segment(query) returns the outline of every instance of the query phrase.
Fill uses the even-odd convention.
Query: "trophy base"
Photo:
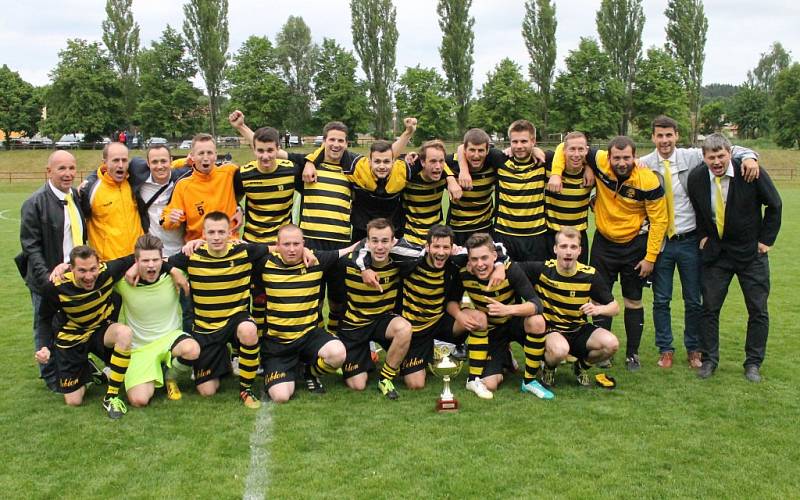
[[[436,411],[439,413],[455,413],[459,411],[459,404],[456,399],[448,400],[444,400],[440,399],[437,400]]]

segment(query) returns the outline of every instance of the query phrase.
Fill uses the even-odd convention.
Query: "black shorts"
[[[304,336],[289,343],[282,343],[267,335],[262,338],[261,360],[265,375],[265,385],[267,389],[276,384],[294,381],[299,362],[301,361],[307,365],[313,365],[316,361],[319,351],[329,342],[337,339],[320,328],[315,328]]]
[[[112,322],[108,321],[101,324],[90,336],[86,342],[78,344],[70,348],[63,348],[56,346],[53,353],[55,360],[56,375],[58,382],[58,392],[65,394],[74,392],[82,387],[91,380],[91,369],[88,363],[89,353],[93,353],[108,365],[113,351],[113,347],[105,347],[104,342],[104,335]]]
[[[563,331],[555,330],[547,333],[559,333],[565,338],[569,345],[569,354],[579,359],[584,360],[588,357],[589,351],[587,347],[587,343],[592,333],[601,327],[588,323],[586,323],[576,330],[567,332]]]
[[[455,321],[453,317],[446,313],[435,324],[423,330],[413,334],[408,352],[400,367],[400,375],[408,375],[424,369],[433,359],[433,352],[434,340],[439,340],[451,343],[459,343],[460,341],[453,336],[453,328]]]
[[[579,263],[588,264],[589,258],[590,243],[586,229],[581,231],[580,230],[581,238],[581,253],[578,259]],[[554,245],[555,247],[555,238],[557,231],[553,229],[548,228],[546,235],[547,241],[548,259],[552,259],[555,258]]]
[[[646,256],[647,242],[647,234],[640,234],[628,243],[622,244],[611,242],[596,231],[594,235],[591,251],[590,264],[612,289],[619,276],[623,297],[632,300],[641,300],[645,280],[639,277],[639,273],[634,267]]]
[[[387,350],[392,342],[386,336],[386,332],[391,321],[399,316],[391,314],[381,316],[364,327],[353,328],[343,323],[338,334],[346,349],[346,359],[342,368],[343,376],[346,379],[364,372],[372,372],[375,368],[371,355],[369,342],[374,341]]]
[[[524,317],[512,317],[509,321],[502,325],[489,330],[489,342],[486,363],[483,375],[485,377],[493,375],[502,374],[506,368],[512,365],[512,355],[509,347],[511,342],[515,341],[524,346],[525,335],[524,328]]]
[[[472,231],[463,231],[465,232],[458,231],[454,231],[455,238],[453,243],[463,247],[469,237],[476,233],[491,233],[491,227],[487,227],[485,228]]]
[[[321,312],[324,296],[327,290],[328,301],[343,305],[346,305],[345,270],[344,263],[341,261],[324,273],[320,289],[320,310]],[[348,247],[350,244],[346,242],[338,242],[326,240],[312,239],[305,239],[305,247],[312,250],[323,251],[333,251]]]
[[[532,236],[516,236],[495,232],[491,235],[495,243],[502,243],[505,247],[507,253],[511,260],[516,262],[529,261],[543,261],[547,259],[548,254],[546,232]]]
[[[234,343],[237,338],[236,334],[239,324],[246,322],[254,322],[250,315],[244,311],[234,315],[223,328],[211,333],[193,333],[192,337],[200,344],[200,354],[194,365],[195,384],[199,385],[210,380],[223,377],[231,372],[231,362],[228,347],[229,343]]]

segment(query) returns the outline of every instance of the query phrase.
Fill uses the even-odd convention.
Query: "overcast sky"
[[[756,65],[761,53],[768,51],[773,41],[780,41],[796,61],[800,56],[800,2],[793,0],[705,0],[705,12],[709,22],[703,83],[722,83],[739,84],[745,80],[747,71]],[[6,64],[35,86],[49,83],[48,73],[57,65],[59,51],[65,48],[68,37],[101,41],[101,23],[105,16],[105,0],[0,0],[0,64]],[[272,42],[289,15],[301,16],[309,26],[315,42],[320,43],[325,36],[352,50],[349,0],[229,0],[230,53],[234,53],[249,35],[268,36]],[[474,85],[477,90],[502,57],[509,57],[523,67],[526,75],[529,58],[521,34],[521,24],[524,13],[524,0],[474,0],[471,12],[475,19]],[[399,36],[397,54],[398,74],[408,66],[441,67],[438,49],[441,39],[435,0],[395,0]],[[601,0],[556,0],[557,18],[558,69],[563,69],[563,60],[569,51],[576,48],[581,36],[596,37],[595,14]],[[182,0],[133,0],[134,17],[141,27],[141,41],[143,46],[158,38],[168,23],[181,30],[183,17]],[[644,50],[653,45],[661,47],[665,41],[665,18],[663,13],[668,0],[645,0],[646,22],[643,34]]]

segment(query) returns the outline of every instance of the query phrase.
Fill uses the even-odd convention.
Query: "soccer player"
[[[545,323],[541,314],[542,304],[520,266],[511,262],[506,272],[506,279],[496,287],[489,286],[489,279],[493,272],[497,256],[495,244],[487,233],[475,233],[467,241],[468,260],[466,266],[461,268],[460,277],[448,296],[447,310],[457,321],[469,330],[468,340],[470,365],[466,388],[482,399],[493,399],[493,393],[503,381],[503,368],[510,363],[509,344],[513,339],[524,346],[526,364],[521,390],[533,394],[542,399],[552,399],[554,394],[535,380],[543,355],[545,335]],[[476,309],[461,309],[460,303],[465,290]]]
[[[731,160],[731,144],[722,134],[712,134],[704,140],[703,151],[706,168],[694,170],[689,177],[689,196],[697,216],[697,225],[702,262],[703,326],[701,330],[702,364],[697,373],[701,379],[712,376],[719,362],[719,317],[733,274],[739,280],[748,314],[744,367],[744,375],[749,382],[761,382],[760,367],[764,360],[769,327],[769,316],[767,304],[770,289],[768,252],[775,242],[781,224],[782,200],[766,171],[762,171],[757,180],[749,183],[743,179],[739,162]]]
[[[350,251],[354,246],[336,251],[314,251],[318,264],[308,267],[303,260],[304,243],[302,231],[292,223],[279,228],[276,250],[257,266],[260,271],[261,284],[266,292],[266,332],[262,339],[262,362],[265,373],[265,386],[272,401],[278,403],[288,402],[295,390],[294,374],[300,361],[310,367],[312,376],[316,378],[325,373],[332,373],[342,366],[345,360],[345,348],[342,342],[319,327],[319,291],[323,273],[337,263],[338,259]],[[309,390],[317,389],[316,385]]]
[[[347,304],[339,335],[346,348],[346,360],[342,370],[346,385],[352,389],[361,391],[366,388],[369,372],[375,368],[371,357],[369,343],[373,341],[381,345],[387,352],[378,380],[378,388],[389,400],[396,400],[398,395],[393,383],[408,350],[412,334],[411,324],[404,318],[394,313],[400,287],[400,265],[390,255],[394,237],[391,222],[385,219],[375,219],[367,225],[367,245],[371,255],[370,269],[376,273],[380,287],[376,289],[363,281],[361,268],[354,262],[355,256],[347,261],[345,283]],[[419,250],[408,247],[407,257],[412,260],[420,255]]]
[[[556,233],[554,251],[556,259],[543,262],[524,262],[519,264],[531,281],[543,304],[543,314],[548,330],[545,342],[545,353],[541,379],[542,383],[549,387],[554,387],[556,367],[570,355],[578,359],[573,365],[577,383],[583,386],[592,385],[588,372],[592,365],[611,358],[618,349],[618,340],[611,332],[588,322],[587,316],[613,316],[619,313],[619,307],[608,286],[592,267],[578,262],[581,252],[581,233],[575,228],[564,226]]]
[[[155,389],[166,385],[162,365],[167,366],[166,377],[167,398],[177,401],[182,397],[176,379],[178,371],[189,372],[191,363],[199,357],[200,346],[192,337],[181,330],[181,309],[174,279],[163,267],[163,243],[155,236],[146,233],[137,240],[134,251],[138,284],[132,285],[123,279],[117,282],[113,289],[122,297],[121,319],[132,331],[132,348],[129,367],[125,375],[125,382],[128,401],[135,407],[145,407],[154,395]],[[188,285],[183,277],[182,282],[188,293]]]
[[[235,244],[230,241],[231,221],[225,212],[212,212],[205,215],[203,226],[203,238],[205,242],[189,257],[181,253],[172,256],[168,261],[188,273],[194,310],[194,323],[192,335],[201,347],[200,356],[194,364],[195,382],[199,393],[204,396],[212,396],[219,390],[220,378],[231,372],[231,364],[227,344],[236,339],[239,343],[239,367],[240,399],[247,408],[255,409],[260,407],[260,402],[251,390],[258,366],[259,346],[256,324],[249,313],[251,276],[254,263],[263,257],[267,250],[266,245],[241,243]]]

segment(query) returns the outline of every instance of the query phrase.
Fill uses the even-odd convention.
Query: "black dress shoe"
[[[697,372],[697,376],[702,379],[706,379],[712,376],[714,372],[716,367],[709,361],[704,361],[700,367]]]
[[[747,365],[744,371],[744,375],[747,380],[751,382],[758,383],[762,381],[762,378],[760,374],[759,367],[756,365]]]

